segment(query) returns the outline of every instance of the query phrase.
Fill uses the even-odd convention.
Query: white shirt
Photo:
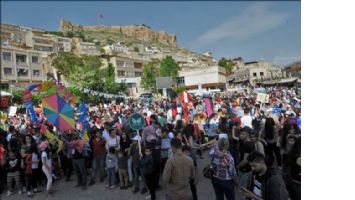
[[[109,137],[109,134],[107,130],[105,129],[104,128],[103,135],[104,139],[107,141]]]
[[[38,168],[39,163],[37,162],[33,162],[35,161],[39,161],[38,155],[36,153],[32,153],[32,169],[38,169]]]
[[[120,147],[120,139],[117,135],[115,138],[113,138],[109,136],[107,140],[106,141],[106,149],[109,150],[109,147],[114,147],[119,149]]]
[[[47,160],[47,164],[50,169],[51,167],[51,161],[52,160],[48,159],[47,152],[43,151],[41,155],[42,163],[44,163],[44,159],[45,159]]]
[[[241,119],[242,127],[247,126],[251,128],[252,128],[252,117],[249,115],[244,115]]]

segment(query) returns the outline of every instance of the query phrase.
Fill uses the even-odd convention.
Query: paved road
[[[60,181],[53,187],[57,191],[53,197],[47,198],[44,192],[39,193],[35,195],[32,199],[37,199],[70,200],[106,200],[111,199],[134,200],[145,200],[145,196],[149,194],[147,193],[143,195],[139,193],[135,194],[132,193],[133,187],[126,190],[121,190],[117,188],[112,190],[105,189],[105,183],[96,183],[95,185],[88,187],[88,190],[83,191],[79,188],[75,188],[76,180],[69,182]],[[202,174],[202,169],[208,161],[207,152],[204,152],[204,159],[198,159],[198,175],[199,181],[197,186],[198,198],[200,200],[204,200],[215,199],[215,194],[211,183],[209,179],[204,178]],[[3,193],[1,199],[8,200],[18,200],[29,199],[25,194],[19,195],[17,193],[7,198]],[[157,192],[157,200],[165,200],[164,196],[165,192],[162,190]],[[237,195],[237,199],[241,199]],[[44,187],[39,189],[44,190]],[[75,179],[75,175],[72,177]]]

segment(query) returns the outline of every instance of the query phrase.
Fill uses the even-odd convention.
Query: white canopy
[[[13,95],[9,93],[4,91],[1,91],[1,96],[11,96]]]

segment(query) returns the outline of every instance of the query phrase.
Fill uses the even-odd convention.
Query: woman
[[[51,190],[52,184],[52,167],[51,163],[50,149],[47,141],[43,141],[40,145],[41,154],[42,166],[42,170],[46,176],[47,180],[47,185],[46,189],[47,193],[48,196],[52,196],[53,190]]]
[[[116,133],[116,129],[112,129],[108,132],[110,132],[109,137],[108,137],[106,142],[106,146],[105,146],[107,151],[107,153],[110,147],[114,147],[116,149],[117,153],[120,148],[120,138]]]
[[[277,143],[279,135],[277,126],[273,118],[270,117],[266,119],[264,129],[264,140],[266,141],[265,156],[266,163],[268,166],[272,166],[274,161],[274,155],[273,155],[275,152],[278,167],[281,167],[281,160],[280,149],[277,145]]]
[[[229,146],[228,138],[218,138],[218,145],[214,146],[210,153],[211,161],[214,173],[212,179],[212,183],[216,196],[216,200],[223,200],[225,195],[227,200],[235,200],[235,191],[234,189],[236,177],[237,176],[233,157],[227,150]]]
[[[132,166],[132,156],[131,156],[129,151],[131,143],[132,143],[129,137],[126,132],[122,132],[120,139],[120,147],[123,152],[124,152],[124,156],[128,156],[127,162],[128,170],[129,180],[129,184],[127,185],[131,186],[132,184],[133,179]]]
[[[37,187],[37,176],[39,175],[38,168],[39,161],[39,157],[36,145],[32,145],[30,148],[29,152],[26,153],[25,160],[25,173],[27,180],[27,196],[32,198],[33,194],[38,192]]]
[[[301,137],[300,137],[298,138],[297,138],[293,146],[288,155],[288,158],[286,166],[284,179],[290,196],[291,200],[301,200]]]

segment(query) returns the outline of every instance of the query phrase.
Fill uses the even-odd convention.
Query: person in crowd
[[[81,187],[83,191],[87,189],[87,173],[85,163],[85,156],[86,158],[85,151],[85,144],[80,140],[79,139],[77,135],[75,135],[74,137],[73,156],[72,154],[73,160],[73,167],[75,172],[77,176],[77,185],[74,187]]]
[[[265,157],[261,153],[254,151],[248,155],[247,159],[249,163],[253,170],[253,175],[250,179],[247,188],[243,187],[241,189],[242,195],[253,200],[285,200],[289,199],[285,184],[282,179],[277,173],[277,170],[274,168],[266,165],[265,161]]]
[[[174,137],[171,141],[172,150],[174,154],[167,161],[163,174],[163,182],[166,187],[166,195],[168,200],[186,200],[189,198],[190,180],[195,178],[195,169],[193,164],[193,160],[182,152],[182,144],[180,140]]]
[[[41,151],[42,170],[45,175],[47,179],[47,184],[46,188],[47,194],[48,196],[52,196],[54,190],[52,190],[52,184],[53,180],[52,175],[52,163],[50,149],[49,145],[47,141],[42,141],[39,146]]]
[[[15,181],[15,185],[18,190],[18,194],[21,195],[22,193],[22,191],[20,179],[20,174],[21,158],[18,154],[12,151],[9,152],[9,157],[7,160],[7,181],[8,187],[7,196],[13,195],[12,194],[12,188],[11,190],[12,185],[12,181]]]
[[[240,153],[239,160],[239,161],[237,165],[237,168],[239,172],[239,183],[240,187],[246,187],[251,175],[252,171],[252,170],[247,160],[248,155],[252,152],[255,151],[255,147],[254,143],[250,141],[250,137],[249,136],[252,131],[252,129],[247,126],[240,130],[239,141],[240,148],[239,146]]]
[[[27,152],[26,152],[24,160],[25,160],[25,172],[27,184],[27,195],[28,197],[32,197],[34,193],[36,193],[38,192],[37,185],[37,177],[39,174],[38,169],[39,159],[39,155],[37,149],[38,148],[34,145],[33,145],[29,148],[31,149]]]
[[[120,189],[127,189],[129,184],[128,177],[128,163],[127,154],[123,151],[125,150],[120,150],[118,153],[118,168],[120,183]]]
[[[283,170],[285,175],[284,174],[284,178],[291,200],[300,200],[301,198],[301,137],[298,137],[295,142],[290,151],[288,154],[287,160],[285,166]]]
[[[149,147],[145,147],[144,151],[144,155],[141,161],[142,168],[143,174],[145,178],[147,187],[148,187],[150,195],[145,199],[150,199],[155,200],[156,198],[156,192],[155,194],[156,188],[156,184],[155,186],[156,180],[160,177],[154,176],[154,168],[153,170],[154,165],[154,161],[152,156],[152,152],[150,148]]]
[[[116,178],[116,174],[118,171],[118,161],[116,153],[116,150],[114,146],[110,147],[108,153],[106,157],[106,168],[108,176],[108,183],[106,186],[106,188],[114,189],[116,186],[116,182],[117,182]]]
[[[128,185],[126,186],[131,187],[132,185],[133,180],[132,163],[132,157],[130,154],[130,148],[132,141],[131,141],[129,136],[126,131],[123,131],[120,137],[120,146],[121,150],[123,153],[126,158],[127,156],[127,162],[128,180]]]
[[[168,130],[167,128],[163,128],[162,130],[161,147],[161,173],[163,173],[167,159],[168,159],[169,151],[171,148],[171,139],[168,135]]]
[[[106,151],[108,151],[110,147],[114,147],[116,150],[116,152],[118,152],[120,148],[120,137],[116,134],[117,130],[115,129],[110,129],[109,134],[110,132],[108,139],[106,141],[106,146],[105,144]]]
[[[140,141],[141,143],[141,139],[137,134],[136,136],[132,138],[132,143],[130,149],[130,150],[132,157],[132,164],[134,175],[134,183],[135,187],[133,191],[133,193],[137,193],[140,189],[140,184],[139,177],[141,177],[143,188],[142,186],[141,193],[143,194],[147,192],[146,181],[143,174],[141,166],[141,161],[142,155],[141,150],[139,146]]]
[[[253,130],[252,132],[251,130],[249,137],[250,137],[250,141],[254,143],[255,147],[255,151],[256,151],[264,155],[265,155],[264,147],[265,145],[261,139],[259,137],[259,133]]]
[[[269,117],[265,121],[263,137],[266,142],[265,154],[266,156],[266,161],[269,166],[272,166],[274,161],[274,154],[275,154],[277,161],[277,167],[278,165],[281,169],[281,158],[280,149],[277,145],[277,144],[279,137],[279,133],[278,124],[276,124],[273,118]]]
[[[101,132],[97,130],[95,136],[91,141],[91,145],[93,153],[92,172],[91,179],[89,185],[91,185],[95,184],[96,175],[97,175],[99,171],[100,181],[101,182],[105,181],[104,180],[104,170],[105,156],[106,150],[105,148],[106,142],[102,135],[101,136]]]
[[[185,154],[186,155],[190,157],[193,161],[195,169],[195,174],[198,174],[197,164],[196,155],[192,154],[190,146],[184,145],[182,149],[182,150]],[[197,190],[196,186],[197,184],[198,176],[195,176],[195,178],[190,179],[189,184],[190,182],[190,187],[192,195],[192,199],[195,200],[197,200]]]
[[[214,146],[210,152],[211,161],[211,165],[215,173],[212,178],[212,183],[216,196],[216,200],[223,200],[225,195],[227,200],[235,199],[235,193],[234,187],[236,186],[237,176],[237,172],[236,172],[234,160],[231,154],[228,152],[229,142],[227,137],[219,137],[218,144]]]

